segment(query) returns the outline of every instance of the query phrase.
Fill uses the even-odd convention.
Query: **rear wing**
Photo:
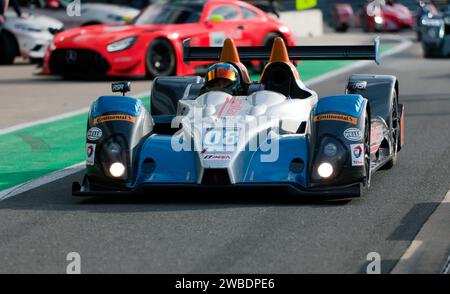
[[[377,36],[371,45],[354,45],[348,46],[344,45],[330,46],[286,46],[290,60],[373,60],[380,65],[380,40]],[[183,58],[184,62],[197,61],[219,61],[222,49],[222,47],[190,47],[190,39],[183,40]],[[240,61],[263,60],[269,60],[272,48],[270,47],[237,47]]]

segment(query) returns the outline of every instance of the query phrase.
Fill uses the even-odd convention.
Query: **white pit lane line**
[[[80,171],[84,168],[84,162],[81,162],[72,166],[52,173],[19,185],[0,191],[0,201],[1,201],[14,196],[65,177]],[[366,61],[360,61],[329,72],[304,82],[305,86],[310,86],[319,83],[337,76],[349,71],[362,67],[373,64],[373,61],[368,60]],[[0,135],[2,135],[16,131],[21,129],[70,117],[87,112],[88,112],[89,108],[84,108],[74,111],[65,113],[45,119],[27,123],[20,124],[15,126],[0,130]],[[387,57],[398,53],[410,47],[413,43],[408,38],[387,35],[382,37],[382,40],[396,41],[400,41],[400,44],[382,54],[381,57]],[[133,97],[140,98],[147,96],[151,92],[147,91],[135,95]]]
[[[450,274],[450,232],[449,228],[450,224],[450,189],[442,201],[423,225],[409,246],[393,269],[391,273],[396,274]]]

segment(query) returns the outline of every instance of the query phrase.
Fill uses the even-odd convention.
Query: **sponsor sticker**
[[[351,84],[351,88],[354,89],[361,90],[365,90],[367,87],[367,81],[357,81],[359,82],[355,82]]]
[[[223,46],[225,38],[226,38],[226,33],[222,31],[217,31],[219,32],[212,32],[209,34],[210,42],[210,47],[219,47]]]
[[[95,117],[93,122],[95,125],[110,121],[125,121],[133,123],[137,122],[136,121],[136,117],[134,116],[129,115],[125,114],[114,114],[112,115],[104,115],[96,118]]]
[[[352,166],[363,166],[364,164],[364,145],[362,144],[351,144],[350,146],[351,148]]]
[[[97,144],[87,143],[86,148],[86,165],[94,165],[95,161],[94,162],[95,157],[95,153],[96,145]]]
[[[89,129],[87,133],[87,139],[92,140],[90,141],[95,141],[101,138],[102,136],[102,130],[96,127],[93,127]]]
[[[232,156],[228,155],[212,154],[210,155],[205,155],[203,156],[203,160],[230,160]]]
[[[357,118],[348,115],[329,113],[325,114],[321,114],[314,116],[314,122],[327,121],[340,121],[350,123],[356,125],[357,123]]]
[[[347,140],[352,141],[358,141],[362,140],[362,132],[357,128],[349,128],[344,131],[344,136]]]

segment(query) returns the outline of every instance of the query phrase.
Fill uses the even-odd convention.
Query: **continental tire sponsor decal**
[[[314,116],[314,122],[327,121],[340,121],[350,123],[356,125],[357,123],[357,118],[348,115],[338,114],[329,113],[327,114],[321,114]]]
[[[133,123],[137,122],[136,121],[136,117],[134,116],[129,115],[125,114],[114,114],[112,115],[106,115],[95,118],[93,122],[96,126],[96,124],[100,124],[105,122],[114,121],[127,121]]]

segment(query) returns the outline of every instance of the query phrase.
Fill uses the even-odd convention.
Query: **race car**
[[[422,19],[427,18],[432,15],[437,14],[438,11],[435,5],[429,0],[420,0],[417,2],[416,19],[416,23],[415,28],[417,36],[417,40],[421,42],[421,33]]]
[[[121,5],[117,5],[106,3],[89,3],[79,2],[79,7],[76,7],[76,2],[72,0],[39,0],[31,2],[29,7],[22,9],[25,11],[49,16],[57,19],[63,22],[66,29],[83,26],[98,24],[125,24],[139,14],[139,10],[134,8]]]
[[[333,6],[330,17],[331,17],[330,22],[331,26],[338,32],[345,32],[351,27],[355,26],[355,15],[352,6],[348,4],[342,4],[338,3]]]
[[[45,57],[42,73],[60,75],[68,77],[104,76],[115,77],[134,76],[141,77],[148,76],[152,78],[157,76],[193,74],[211,62],[193,62],[188,65],[182,62],[182,41],[188,37],[195,46],[221,46],[225,38],[230,37],[240,46],[251,46],[270,45],[276,37],[281,37],[290,45],[294,45],[293,34],[287,26],[255,7],[239,1],[213,0],[211,1],[180,1],[154,4],[143,10],[133,21],[131,25],[122,26],[104,25],[98,25],[68,30],[58,35]],[[258,63],[252,63],[256,68]]]
[[[450,5],[447,8],[440,12],[422,17],[421,24],[419,28],[421,37],[421,42],[425,58],[442,57],[450,57]]]
[[[403,29],[411,29],[414,25],[414,18],[410,10],[404,5],[391,0],[385,0],[384,5],[380,5],[375,1],[370,1],[360,12],[360,24],[364,31],[368,31],[372,32],[377,31],[397,31]]]
[[[63,30],[63,24],[58,20],[48,17],[40,15],[23,15],[22,17],[18,17],[15,13],[7,12],[6,15],[6,21],[0,35],[0,64],[13,64],[15,57],[20,56],[30,59],[33,63],[41,61],[44,57],[46,51],[53,39],[55,34]]]
[[[408,7],[390,0],[385,1],[369,1],[358,10],[354,14],[351,5],[347,4],[336,4],[333,9],[331,17],[331,24],[336,31],[345,31],[350,27],[360,27],[365,31],[375,32],[376,31],[399,31],[397,30],[412,28],[414,25],[414,18]]]
[[[403,105],[399,103],[399,89],[396,77],[388,75],[352,75],[348,81],[346,93],[319,98],[316,92],[303,84],[291,60],[332,59],[374,59],[379,62],[379,39],[371,46],[286,46],[282,38],[277,38],[272,47],[236,47],[231,39],[226,40],[223,47],[191,47],[188,39],[184,43],[184,62],[203,60],[215,61],[205,76],[157,77],[152,86],[149,113],[140,100],[124,96],[100,96],[91,106],[87,124],[86,147],[86,171],[82,183],[73,182],[72,194],[78,196],[144,193],[153,189],[192,189],[201,191],[207,188],[210,194],[233,188],[248,189],[273,189],[299,195],[329,198],[350,198],[360,196],[362,190],[369,186],[372,173],[381,168],[391,168],[397,162],[397,155],[403,144]],[[242,62],[256,59],[269,60],[259,81],[250,81],[247,70]],[[113,92],[126,93],[130,87],[126,81],[112,84]]]

